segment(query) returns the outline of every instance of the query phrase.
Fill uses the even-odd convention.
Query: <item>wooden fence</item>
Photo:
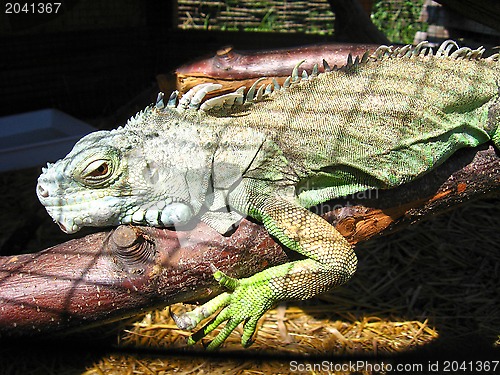
[[[304,1],[276,0],[262,1],[244,0],[201,1],[197,0],[178,0],[178,27],[186,29],[229,30],[291,32],[300,32],[326,34],[332,34],[335,17],[327,1],[323,0]]]

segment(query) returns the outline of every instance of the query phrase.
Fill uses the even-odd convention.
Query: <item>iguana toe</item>
[[[231,291],[233,291],[238,287],[239,281],[238,279],[230,277],[225,274],[214,267],[213,269],[214,271],[213,276],[218,283],[222,286]]]
[[[174,321],[178,328],[185,330],[190,330],[194,328],[197,324],[196,319],[194,319],[187,313],[181,315],[177,315],[170,311],[170,315],[171,317]]]
[[[205,349],[212,350],[218,348],[238,325],[243,323],[243,333],[241,342],[244,347],[251,345],[258,321],[268,309],[274,305],[276,299],[274,294],[267,284],[266,280],[261,280],[258,274],[248,278],[239,280],[232,278],[217,270],[213,275],[222,285],[234,290],[232,293],[224,293],[216,297],[205,304],[191,311],[180,316],[173,315],[173,318],[179,328],[186,329],[191,329],[195,326],[202,320],[221,308],[223,308],[215,318],[191,336],[188,340],[188,344],[192,345],[213,331],[225,321],[225,325]]]
[[[191,311],[180,315],[177,315],[172,312],[169,313],[176,324],[180,329],[191,330],[197,326],[202,320],[210,316],[222,307],[227,306],[230,300],[230,295],[227,293],[223,293],[212,299],[203,305],[198,307]]]

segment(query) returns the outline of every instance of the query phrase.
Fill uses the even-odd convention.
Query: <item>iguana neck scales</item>
[[[250,216],[260,221],[284,245],[302,254],[308,258],[269,269],[245,279],[234,280],[215,269],[214,277],[231,291],[176,319],[179,326],[192,329],[204,318],[224,307],[215,320],[193,336],[193,343],[224,321],[229,321],[209,347],[218,347],[239,323],[244,322],[243,345],[249,344],[260,315],[280,300],[308,298],[345,282],[356,270],[356,256],[346,240],[325,221],[305,208],[328,200],[367,189],[394,187],[413,180],[440,164],[460,147],[473,147],[492,139],[496,146],[500,145],[499,54],[482,59],[483,49],[460,48],[452,41],[444,42],[435,54],[425,43],[393,49],[382,45],[373,55],[347,61],[346,65],[320,74],[298,74],[299,64],[282,87],[253,85],[245,97],[243,89],[202,102],[205,95],[220,85],[206,84],[195,87],[177,101],[175,93],[166,104],[161,93],[156,103],[130,119],[126,126],[110,131],[100,131],[84,137],[65,158],[44,168],[38,182],[37,194],[49,213],[65,232],[74,233],[84,226],[103,226],[130,223],[155,226],[175,226],[199,218],[223,234],[243,216]]]

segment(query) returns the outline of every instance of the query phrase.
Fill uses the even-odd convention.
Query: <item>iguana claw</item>
[[[189,330],[193,329],[196,326],[197,322],[192,317],[187,314],[177,315],[170,310],[172,309],[169,309],[170,315],[171,317],[174,321],[178,328],[185,330]]]
[[[179,328],[189,330],[193,328],[204,319],[222,308],[218,315],[203,327],[188,338],[187,345],[193,345],[227,320],[226,324],[205,349],[212,350],[219,347],[239,324],[243,322],[243,334],[241,340],[242,346],[247,347],[253,343],[252,339],[259,319],[275,303],[272,291],[263,283],[258,274],[248,278],[239,280],[228,276],[211,265],[215,279],[223,286],[229,289],[233,293],[223,293],[204,304],[187,313],[178,316],[172,313],[172,317]]]

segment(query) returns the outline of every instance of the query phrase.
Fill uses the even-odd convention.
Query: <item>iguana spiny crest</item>
[[[347,281],[356,269],[356,257],[350,245],[332,226],[305,208],[328,200],[367,189],[394,187],[413,180],[440,164],[461,147],[473,147],[490,140],[500,146],[499,53],[483,59],[484,49],[458,48],[455,42],[446,41],[435,52],[424,43],[397,48],[382,46],[372,55],[348,60],[345,66],[332,69],[324,62],[325,73],[299,73],[299,64],[282,87],[276,84],[258,87],[258,80],[245,96],[243,89],[202,102],[206,94],[220,86],[212,84],[199,85],[188,92],[177,102],[175,92],[166,103],[161,93],[156,103],[135,116],[122,128],[94,133],[82,138],[65,158],[47,166],[38,180],[37,195],[49,213],[65,232],[74,233],[84,226],[103,226],[129,223],[156,226],[176,226],[198,217],[222,233],[244,216],[250,216],[259,221],[284,245],[302,254],[307,258],[268,269],[245,279],[235,280],[216,270],[214,275],[220,284],[232,290],[175,319],[180,327],[190,329],[222,307],[222,312],[189,341],[198,340],[223,322],[228,323],[208,347],[218,347],[239,323],[244,323],[242,344],[249,345],[260,316],[278,301],[309,298]]]

